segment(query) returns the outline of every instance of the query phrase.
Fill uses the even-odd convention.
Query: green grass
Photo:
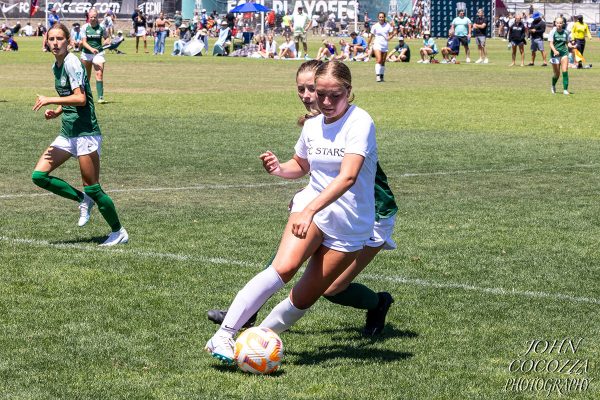
[[[109,104],[96,106],[104,136],[101,181],[114,200],[132,241],[115,249],[99,249],[96,245],[109,231],[96,209],[88,226],[78,230],[76,205],[38,189],[29,179],[37,158],[58,132],[59,121],[44,122],[42,114],[31,112],[36,93],[53,95],[50,54],[40,52],[37,40],[20,39],[21,52],[0,55],[0,125],[3,134],[0,166],[0,397],[20,399],[173,399],[177,398],[270,399],[467,399],[548,398],[545,391],[505,392],[506,381],[515,378],[586,378],[592,381],[587,391],[566,393],[565,398],[599,398],[600,320],[599,237],[600,137],[597,130],[600,75],[597,69],[570,71],[572,96],[550,95],[550,67],[507,68],[511,56],[504,41],[490,40],[490,65],[387,65],[385,84],[375,84],[373,63],[351,63],[356,104],[368,111],[376,122],[380,158],[400,206],[395,236],[399,249],[379,255],[358,280],[377,290],[389,290],[395,298],[384,337],[369,340],[360,336],[364,313],[321,301],[288,333],[282,334],[286,355],[280,373],[269,377],[252,376],[221,366],[201,350],[216,328],[205,319],[208,308],[226,307],[243,284],[260,270],[273,251],[286,221],[288,200],[305,181],[286,183],[264,174],[257,156],[268,148],[284,159],[291,156],[300,129],[294,124],[302,109],[295,95],[294,76],[299,62],[208,57],[192,58],[135,54],[131,39],[122,46],[127,56],[108,55],[105,92]],[[577,354],[537,354],[529,359],[589,359],[591,364],[585,374],[509,372],[509,364],[525,352],[527,340],[584,339]],[[69,162],[55,174],[79,186],[77,163]],[[600,45],[594,40],[585,51],[595,65]],[[269,300],[267,309],[285,297],[288,287]],[[311,41],[311,54],[316,53],[317,40]],[[414,54],[419,43],[410,42]]]

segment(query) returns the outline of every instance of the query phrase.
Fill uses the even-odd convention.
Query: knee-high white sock
[[[381,67],[382,67],[381,65],[376,63],[375,66],[375,71],[376,75],[380,75],[381,73]]]
[[[299,320],[309,309],[302,310],[295,307],[288,295],[288,297],[281,302],[276,306],[275,306],[271,312],[260,325],[260,327],[266,327],[271,329],[278,334],[287,330]]]
[[[247,283],[237,294],[229,308],[225,318],[217,334],[229,337],[233,337],[248,320],[269,298],[285,284],[273,266],[271,266],[258,274]]]

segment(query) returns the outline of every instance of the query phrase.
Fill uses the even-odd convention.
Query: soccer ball
[[[253,327],[244,331],[237,339],[235,345],[234,357],[240,369],[246,372],[257,374],[269,374],[274,372],[280,367],[283,354],[283,344],[280,338],[275,332],[268,328],[260,327]]]

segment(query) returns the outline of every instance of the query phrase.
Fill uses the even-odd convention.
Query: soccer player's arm
[[[473,25],[471,21],[469,19],[468,28],[468,35],[466,35],[470,38],[471,37]]]
[[[555,29],[553,29],[550,33],[548,37],[548,41],[552,52],[552,56],[554,57],[558,56],[559,53],[558,52],[554,46],[554,35]]]

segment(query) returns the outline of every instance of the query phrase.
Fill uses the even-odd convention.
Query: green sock
[[[347,306],[359,309],[370,310],[376,308],[379,302],[379,296],[371,289],[359,283],[351,283],[347,289],[333,296],[323,296],[328,300],[336,304]]]
[[[106,221],[110,226],[113,232],[118,231],[122,226],[120,222],[117,214],[116,209],[112,200],[101,188],[100,184],[93,185],[84,187],[84,192],[92,198],[98,206],[100,212]]]
[[[554,76],[552,78],[552,86],[555,87],[557,82],[559,78]]]
[[[96,81],[96,88],[97,90],[98,98],[103,98],[103,81]]]
[[[568,75],[568,71],[566,72],[562,72],[563,89],[566,90],[568,90],[569,79]]]
[[[50,177],[48,172],[36,171],[32,172],[32,181],[38,186],[62,197],[79,202],[83,201],[84,196],[82,192],[76,189],[62,179],[51,176]]]

